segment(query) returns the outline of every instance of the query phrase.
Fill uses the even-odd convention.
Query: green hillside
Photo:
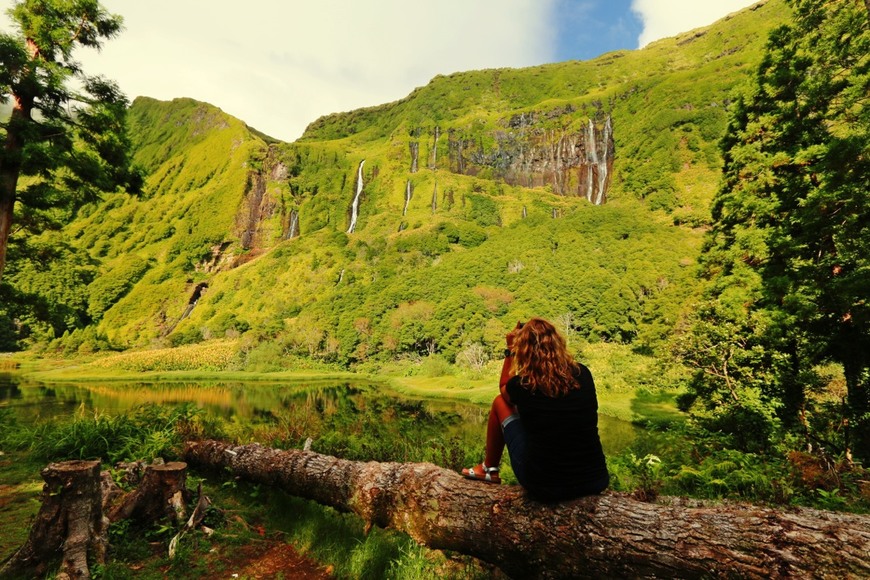
[[[770,0],[705,28],[655,43],[642,50],[613,52],[590,61],[461,73],[436,78],[401,101],[317,119],[297,143],[277,143],[212,106],[185,98],[166,103],[139,97],[131,106],[129,122],[136,162],[148,175],[143,195],[113,194],[85,208],[63,232],[48,234],[37,243],[64,248],[63,266],[17,268],[11,282],[25,292],[50,293],[55,307],[48,313],[31,310],[17,317],[24,343],[85,352],[108,347],[124,349],[197,343],[216,338],[239,338],[237,365],[270,371],[290,354],[346,366],[435,353],[450,361],[474,342],[495,354],[514,321],[536,315],[559,319],[570,334],[586,341],[626,343],[651,352],[670,331],[695,288],[694,269],[722,163],[717,141],[725,129],[728,103],[757,67],[768,30],[788,17],[783,0]],[[351,226],[358,171],[363,183],[353,232]],[[587,196],[607,187],[600,206],[589,202]]]

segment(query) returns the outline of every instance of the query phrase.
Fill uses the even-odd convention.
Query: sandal
[[[479,464],[483,471],[483,475],[479,475],[475,470],[477,466],[469,468],[465,468],[462,470],[462,474],[465,478],[487,482],[487,483],[500,484],[501,480],[499,474],[499,467],[489,467],[484,463]]]

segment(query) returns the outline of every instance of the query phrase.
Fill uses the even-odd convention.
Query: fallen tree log
[[[494,486],[466,480],[460,475],[431,464],[356,462],[299,450],[281,451],[257,445],[234,446],[214,441],[187,442],[184,457],[193,466],[225,470],[242,479],[277,486],[291,494],[360,515],[368,524],[401,530],[428,547],[458,551],[497,565],[507,574],[519,577],[714,577],[731,576],[749,578],[820,577],[870,577],[870,517],[806,509],[779,510],[752,505],[728,504],[709,507],[688,507],[678,498],[661,498],[658,503],[643,503],[623,494],[609,493],[556,504],[542,504],[529,499],[520,486]]]

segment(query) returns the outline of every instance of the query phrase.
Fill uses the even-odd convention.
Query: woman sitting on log
[[[520,484],[536,499],[544,501],[559,501],[602,492],[610,482],[597,427],[597,401],[594,383],[590,371],[567,352],[565,340],[551,323],[534,317],[525,324],[519,323],[507,336],[507,347],[499,385],[500,393],[493,401],[488,422],[484,463],[462,470],[464,477],[492,483],[500,483],[499,466],[505,445],[508,449],[513,470]]]

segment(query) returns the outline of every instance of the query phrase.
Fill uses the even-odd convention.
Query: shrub
[[[102,314],[121,298],[128,293],[134,285],[147,271],[150,263],[132,254],[111,270],[96,278],[88,288],[89,295],[88,302],[88,314],[95,320],[100,318]]]
[[[189,325],[184,327],[181,331],[174,332],[168,336],[169,344],[173,347],[179,347],[185,345],[189,345],[198,343],[204,340],[203,334],[201,330]]]
[[[280,342],[274,341],[268,341],[260,344],[250,349],[245,356],[245,369],[254,372],[275,372],[287,369],[287,354],[284,346]]]
[[[769,449],[772,436],[775,430],[775,421],[770,410],[757,405],[727,405],[719,407],[712,412],[711,416],[701,419],[702,425],[712,432],[721,432],[729,436],[731,445],[737,449],[746,452],[761,452]]]
[[[229,331],[234,331],[238,333],[243,333],[250,329],[250,324],[243,320],[238,319],[235,313],[229,312],[222,312],[209,321],[208,327],[214,336],[220,336],[224,335]]]
[[[484,227],[491,226],[500,226],[502,222],[496,202],[487,196],[478,194],[466,194],[466,200],[470,202],[470,208],[468,211],[468,218],[480,226]]]
[[[47,350],[56,352],[60,352],[68,356],[76,354],[91,354],[112,349],[107,336],[99,331],[94,326],[90,326],[83,329],[76,329],[71,332],[65,332],[63,336],[54,340],[48,345]]]
[[[479,343],[475,342],[467,346],[457,354],[456,359],[459,364],[469,369],[474,377],[479,376],[488,363],[490,359],[489,353],[485,347]]]
[[[454,370],[451,364],[441,356],[436,354],[432,354],[424,358],[421,363],[420,375],[433,378],[452,375]]]

